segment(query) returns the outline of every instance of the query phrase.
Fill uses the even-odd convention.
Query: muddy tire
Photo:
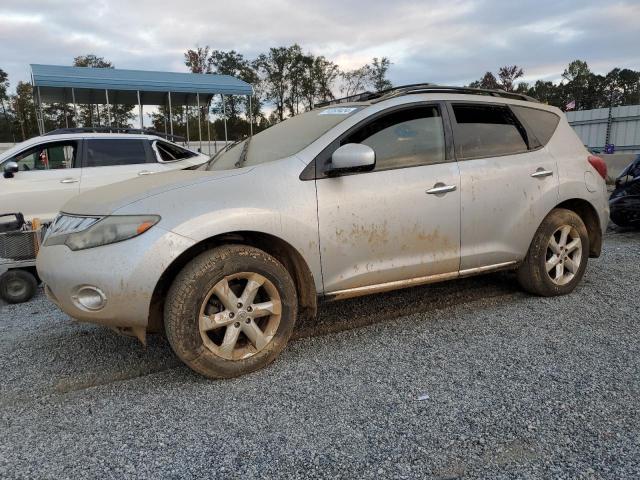
[[[25,270],[15,269],[6,272],[0,276],[0,298],[11,304],[22,303],[31,299],[35,294],[37,287],[37,281],[34,275]]]
[[[587,265],[589,254],[589,238],[584,222],[575,212],[565,209],[558,208],[551,211],[541,224],[535,234],[526,257],[517,272],[517,278],[523,289],[530,293],[542,296],[554,296],[568,294],[573,290],[583,277]]]
[[[193,370],[210,378],[227,378],[239,376],[262,368],[271,363],[285,347],[292,333],[297,315],[297,298],[295,286],[285,267],[270,255],[256,248],[240,245],[229,245],[212,249],[199,255],[183,268],[171,286],[165,302],[164,317],[166,335],[176,355]]]

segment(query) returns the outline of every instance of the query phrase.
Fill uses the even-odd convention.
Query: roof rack
[[[335,104],[364,101],[372,101],[374,103],[398,96],[411,94],[430,93],[452,93],[491,96],[539,103],[538,100],[526,95],[518,93],[495,89],[484,89],[454,86],[446,86],[429,83],[422,83],[399,86],[378,92],[367,92],[320,103],[315,106],[322,107]]]
[[[185,137],[156,131],[151,129],[126,128],[116,127],[76,127],[72,128],[61,128],[45,133],[44,136],[75,133],[109,133],[132,134],[137,134],[152,135],[164,138],[175,143],[181,142],[184,143]]]

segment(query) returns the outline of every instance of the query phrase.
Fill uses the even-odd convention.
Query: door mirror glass
[[[11,178],[19,171],[19,167],[16,161],[9,161],[4,164],[3,171],[5,179],[6,178]]]
[[[335,173],[351,171],[366,171],[375,168],[375,151],[370,147],[363,144],[348,143],[340,147],[332,153],[331,164],[328,173]]]

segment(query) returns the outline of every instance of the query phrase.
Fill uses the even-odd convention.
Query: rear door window
[[[541,147],[547,144],[553,135],[558,125],[560,120],[559,116],[551,112],[534,108],[512,105],[511,108],[516,114],[526,125],[540,143]]]
[[[455,120],[455,126],[454,139],[457,156],[459,160],[515,154],[528,151],[527,132],[507,106],[503,105],[469,104],[462,104],[456,103],[452,104]]]
[[[197,155],[197,154],[188,150],[167,142],[160,141],[156,141],[155,146],[161,160],[167,162],[180,160],[193,157]]]
[[[143,140],[137,139],[88,139],[86,142],[86,167],[113,166],[139,164],[146,163],[147,159]]]

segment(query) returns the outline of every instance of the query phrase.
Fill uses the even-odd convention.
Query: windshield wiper
[[[214,155],[207,163],[207,170],[219,159],[222,154],[241,142],[243,140],[238,140],[234,142],[233,142],[222,148],[216,153]]]
[[[235,164],[235,168],[239,168],[243,165],[246,160],[248,150],[250,142],[252,137],[248,137],[246,140],[241,153],[238,160]]]

